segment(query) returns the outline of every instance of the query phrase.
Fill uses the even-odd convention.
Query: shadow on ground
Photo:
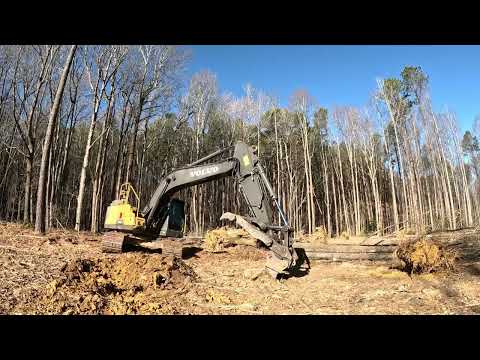
[[[288,274],[282,274],[281,277],[283,279],[288,279],[293,277],[300,278],[305,276],[309,274],[310,268],[311,268],[309,259],[306,255],[305,250],[301,248],[298,248],[294,250],[296,250],[298,257],[297,263],[296,263],[295,267],[290,270]]]
[[[185,259],[189,259],[193,257],[198,257],[196,254],[204,249],[197,247],[185,247],[183,250],[183,254],[182,258]]]

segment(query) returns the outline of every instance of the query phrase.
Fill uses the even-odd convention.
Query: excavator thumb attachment
[[[274,240],[269,236],[250,223],[241,216],[229,212],[225,212],[220,218],[220,220],[228,220],[235,223],[249,233],[253,237],[258,240],[262,242],[268,247],[272,246]]]
[[[226,211],[221,217],[220,220],[228,220],[235,223],[249,233],[251,236],[265,244],[271,252],[266,264],[266,269],[272,277],[276,278],[281,273],[287,272],[293,268],[298,260],[298,256],[292,246],[287,241],[287,245],[277,242],[264,232],[260,230],[241,216]]]

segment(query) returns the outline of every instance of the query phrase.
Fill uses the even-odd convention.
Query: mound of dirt
[[[63,268],[61,277],[49,283],[41,294],[38,302],[34,304],[20,304],[16,310],[25,313],[64,314],[173,314],[177,312],[176,306],[181,306],[179,296],[167,296],[182,290],[198,277],[196,273],[186,264],[181,260],[154,254],[136,254],[132,253],[119,256],[99,258],[88,258],[78,259],[67,264]]]
[[[423,239],[416,241],[410,241],[402,242],[396,251],[396,257],[402,262],[403,270],[411,274],[414,273],[429,273],[442,270],[453,270],[455,267],[455,262],[457,258],[457,254],[453,251],[445,248],[441,245],[431,240]]]

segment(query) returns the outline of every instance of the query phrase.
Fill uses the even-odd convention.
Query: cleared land
[[[100,236],[87,233],[77,233],[69,231],[54,231],[43,237],[35,235],[31,229],[15,224],[0,224],[0,314],[7,314],[475,314],[480,312],[480,265],[472,258],[458,260],[455,271],[410,276],[404,272],[389,268],[386,262],[361,261],[349,262],[312,262],[310,271],[278,282],[262,272],[266,254],[263,250],[244,245],[226,247],[220,252],[210,252],[199,249],[188,249],[182,261],[163,256],[160,250],[142,249],[119,255],[102,254],[100,250]]]

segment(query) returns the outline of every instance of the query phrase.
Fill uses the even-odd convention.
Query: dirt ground
[[[480,313],[480,263],[460,261],[455,272],[415,275],[410,276],[403,272],[391,269],[385,263],[363,262],[312,262],[309,272],[276,281],[262,271],[266,255],[263,250],[241,245],[229,247],[222,252],[212,253],[198,249],[187,249],[184,261],[162,256],[160,250],[141,249],[120,255],[102,254],[100,250],[100,236],[66,231],[53,231],[43,237],[34,235],[31,229],[16,224],[0,223],[0,314],[475,314]]]

